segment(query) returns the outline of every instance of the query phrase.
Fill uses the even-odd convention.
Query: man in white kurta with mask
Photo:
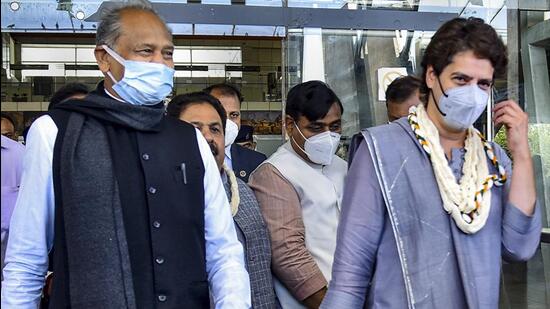
[[[344,180],[347,170],[347,163],[335,155],[340,139],[343,106],[334,92],[325,83],[318,81],[310,81],[295,86],[289,92],[285,110],[286,116],[285,121],[289,140],[251,174],[249,184],[254,190],[270,233],[272,244],[272,267],[275,278],[275,289],[283,309],[291,308],[318,307],[325,294],[327,285],[331,278],[331,269],[336,243],[336,238]]]

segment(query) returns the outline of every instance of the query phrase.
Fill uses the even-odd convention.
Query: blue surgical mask
[[[106,73],[114,81],[113,89],[124,101],[135,105],[153,105],[157,104],[166,98],[171,93],[173,86],[174,69],[170,68],[163,64],[141,61],[125,60],[113,50],[106,45],[102,45],[103,49],[108,53],[124,67],[124,76],[120,81],[116,81],[111,72]]]
[[[440,101],[435,103],[438,110],[441,114],[444,122],[447,126],[453,129],[462,131],[473,125],[486,108],[488,100],[488,93],[475,84],[456,87],[449,89],[446,93],[439,83],[443,93],[438,100]]]

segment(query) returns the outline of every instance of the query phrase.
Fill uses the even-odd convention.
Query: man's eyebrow
[[[149,48],[154,49],[158,46],[152,43],[139,43],[135,45],[134,48]],[[167,44],[162,47],[163,51],[165,49],[174,50],[175,48],[173,44]]]
[[[138,43],[134,45],[134,48],[146,48],[144,47],[150,48],[154,48],[155,46],[154,44],[150,43]]]

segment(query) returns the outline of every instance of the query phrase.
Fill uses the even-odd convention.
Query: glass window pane
[[[75,48],[48,47],[28,46],[22,46],[21,51],[21,63],[36,62],[42,62],[46,61],[51,62],[75,62]]]
[[[76,50],[76,57],[76,62],[81,64],[84,63],[96,63],[95,55],[94,53],[95,47],[78,47]]]
[[[183,63],[190,63],[191,61],[191,53],[190,49],[186,48],[184,48],[176,47],[174,51],[173,57],[174,63],[178,64]]]
[[[192,62],[195,63],[242,63],[241,50],[237,49],[233,50],[221,49],[192,49]]]

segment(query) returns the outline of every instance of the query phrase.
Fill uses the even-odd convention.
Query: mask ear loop
[[[305,149],[300,146],[294,138],[295,137],[291,136],[291,140],[295,143],[295,145],[309,157],[309,155],[305,150]],[[300,134],[304,139],[306,142],[307,140],[307,139],[303,134],[299,128],[296,122],[294,120],[294,125]]]
[[[113,50],[109,47],[106,45],[104,44],[100,46],[112,57],[123,66],[125,66],[124,64],[125,60]],[[114,77],[110,71],[109,70],[106,74],[109,76],[114,83],[118,83],[118,82]]]
[[[444,118],[447,114],[442,112],[439,106],[439,102],[437,101],[433,92],[434,91],[430,89],[430,92],[431,94],[437,109]],[[442,85],[440,81],[439,76],[437,76],[438,83],[442,92],[442,93],[445,97],[449,97],[448,96],[443,89]]]
[[[124,66],[125,59],[124,59],[117,53],[112,49],[106,45],[104,44],[100,46],[112,57],[123,66]]]

